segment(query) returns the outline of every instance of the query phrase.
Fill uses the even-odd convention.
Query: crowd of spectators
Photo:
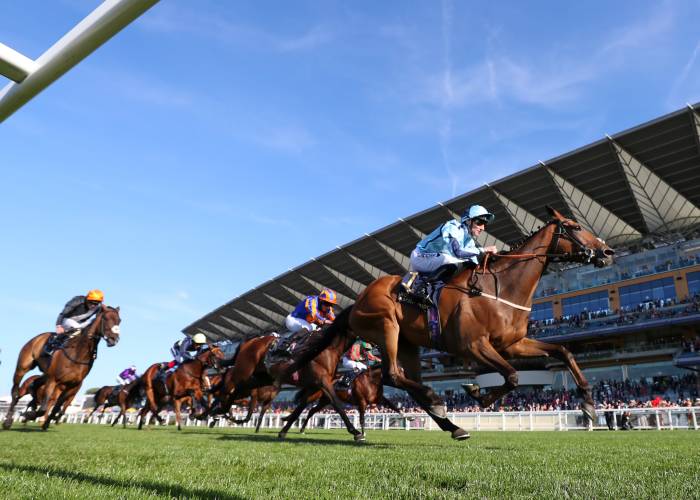
[[[603,380],[593,385],[592,390],[593,398],[598,408],[605,409],[690,406],[700,406],[700,381],[694,373],[681,377],[658,377],[650,381],[645,378],[633,381]],[[443,396],[449,412],[536,411],[571,410],[579,409],[580,399],[575,391],[564,390],[544,390],[524,389],[513,391],[489,408],[482,408],[464,391],[455,392],[447,391]],[[411,397],[404,393],[387,397],[405,413],[422,412],[422,410]],[[273,402],[273,411],[277,413],[289,413],[295,408],[292,402]],[[374,413],[390,411],[382,406],[370,408],[367,412]],[[334,412],[330,407],[322,411],[328,413]]]
[[[549,275],[542,280],[541,287],[535,292],[535,297],[544,297],[591,287],[603,285],[620,281],[691,266],[700,263],[700,254],[687,254],[677,247],[670,256],[667,247],[664,249],[660,248],[655,250],[662,253],[657,255],[651,254],[647,251],[645,255],[648,262],[642,263],[635,261],[625,261],[626,255],[620,258],[614,267],[594,272],[587,271],[583,274],[579,274],[582,268],[565,270],[556,275]],[[638,259],[640,254],[633,254],[633,259]]]
[[[682,300],[677,300],[672,298],[651,300],[640,303],[636,307],[627,306],[615,311],[607,309],[595,311],[584,311],[578,314],[553,319],[541,320],[530,320],[528,328],[528,337],[544,337],[570,333],[597,328],[628,325],[651,320],[683,316],[700,312],[700,294],[696,293],[692,297]]]

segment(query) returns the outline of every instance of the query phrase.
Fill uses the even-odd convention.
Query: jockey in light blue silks
[[[472,205],[463,215],[460,221],[452,219],[442,224],[417,244],[410,257],[411,270],[420,273],[412,290],[428,302],[426,286],[428,282],[437,280],[446,281],[458,268],[460,264],[478,265],[480,256],[485,253],[497,253],[498,249],[494,246],[482,247],[478,246],[476,239],[491,221],[496,217],[481,205]]]

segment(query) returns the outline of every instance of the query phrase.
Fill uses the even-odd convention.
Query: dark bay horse
[[[519,385],[517,373],[505,358],[551,356],[563,362],[573,376],[583,398],[582,410],[591,418],[595,415],[590,387],[570,352],[564,347],[526,337],[532,299],[541,276],[550,262],[574,262],[602,267],[611,264],[614,252],[605,242],[584,229],[576,222],[547,207],[552,219],[508,254],[496,257],[494,262],[483,270],[464,269],[455,274],[444,287],[439,305],[442,334],[437,346],[433,345],[425,314],[414,307],[401,304],[396,299],[401,276],[383,276],[371,283],[360,295],[354,305],[341,312],[309,355],[325,346],[336,335],[358,336],[378,346],[382,353],[385,384],[407,391],[441,428],[459,440],[468,438],[469,434],[447,419],[443,401],[427,386],[422,383],[419,347],[432,347],[462,358],[465,362],[474,361],[501,374],[506,382],[482,395],[476,386],[469,392],[483,407],[487,407]],[[485,294],[474,297],[469,293],[474,281]]]
[[[401,410],[396,407],[393,402],[384,397],[382,379],[382,371],[381,367],[377,367],[364,371],[355,377],[350,386],[350,391],[344,390],[336,390],[336,395],[343,401],[358,408],[360,419],[361,433],[365,434],[365,414],[368,407],[372,405],[383,405],[395,412],[401,414]],[[331,404],[319,390],[305,400],[304,405],[305,406],[314,401],[318,403],[309,411],[300,431],[303,434],[311,419],[316,413]]]
[[[343,353],[347,351],[355,338],[338,336],[326,345],[322,352],[314,352],[312,357],[306,350],[289,365],[282,363],[282,367],[272,366],[269,370],[264,363],[266,354],[276,337],[271,335],[254,338],[242,343],[236,355],[235,364],[225,378],[226,388],[230,401],[250,395],[250,391],[257,387],[272,385],[279,387],[284,383],[300,387],[302,391],[300,398],[304,400],[310,395],[320,390],[341,417],[347,428],[356,441],[364,441],[364,435],[354,427],[343,407],[343,402],[336,396],[333,382],[337,366]],[[290,427],[304,409],[305,405],[297,413],[293,413],[279,434],[280,439],[284,439]],[[289,366],[300,365],[300,370],[292,370]],[[323,332],[313,333],[319,338],[323,336]],[[313,346],[314,342],[310,340],[308,343]]]
[[[108,386],[103,386],[95,393],[93,402],[94,408],[88,416],[88,420],[101,407],[101,415],[103,415],[107,408],[118,405],[118,398],[119,392],[122,386],[120,385],[110,385]]]
[[[128,384],[121,386],[117,395],[116,403],[120,408],[120,412],[111,424],[112,427],[116,425],[121,417],[123,417],[123,427],[126,428],[127,422],[126,412],[128,408],[133,406],[141,397],[142,391],[144,390],[143,385],[143,381],[140,376],[138,379]]]
[[[28,404],[23,415],[24,423],[36,419],[36,412],[37,406],[44,396],[44,384],[46,379],[44,375],[33,375],[25,379],[22,383],[19,390],[19,399],[29,394],[32,399]],[[72,402],[73,399],[78,392],[82,384],[80,384],[68,392],[58,413],[54,415],[53,419],[56,424],[60,423],[60,420]]]
[[[208,405],[204,398],[203,381],[208,368],[218,368],[220,361],[224,359],[224,354],[218,346],[210,345],[207,349],[203,349],[194,359],[184,362],[172,373],[168,374],[164,384],[159,374],[161,363],[156,363],[150,366],[141,377],[147,398],[147,403],[140,411],[139,429],[141,429],[149,412],[162,424],[162,419],[158,414],[166,403],[172,402],[176,416],[177,428],[181,431],[181,407],[183,402],[189,402],[196,414],[195,419],[205,415]]]
[[[3,426],[4,430],[12,426],[14,408],[18,399],[20,382],[25,374],[36,366],[46,375],[43,387],[44,395],[40,406],[34,415],[30,414],[29,417],[47,416],[42,427],[43,431],[47,429],[53,416],[52,411],[58,413],[64,404],[89,373],[96,357],[99,342],[103,337],[110,347],[117,344],[120,332],[119,327],[121,320],[118,308],[103,306],[92,323],[75,336],[69,339],[49,357],[43,355],[44,346],[51,333],[43,333],[30,340],[20,351],[13,379],[12,398]]]

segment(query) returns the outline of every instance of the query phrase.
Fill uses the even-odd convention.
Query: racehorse
[[[88,416],[88,420],[101,406],[101,415],[103,415],[107,408],[118,404],[118,398],[119,392],[122,386],[120,385],[110,385],[101,387],[95,394],[93,402],[94,404],[94,408]]]
[[[365,413],[367,408],[372,405],[383,405],[400,414],[403,412],[392,402],[383,396],[382,371],[381,367],[377,367],[364,371],[355,377],[350,386],[350,390],[336,390],[336,394],[341,400],[358,408],[360,419],[361,433],[365,434]],[[309,397],[302,403],[306,406],[313,401],[318,401],[316,405],[309,411],[299,433],[304,433],[307,426],[315,414],[330,404],[328,400],[319,391]]]
[[[207,405],[203,396],[203,379],[208,368],[218,368],[220,361],[225,357],[219,346],[209,344],[208,348],[202,350],[194,359],[184,362],[172,373],[168,374],[164,385],[159,373],[161,369],[161,363],[155,363],[148,368],[142,376],[147,402],[139,413],[140,419],[138,428],[142,429],[146,416],[150,411],[160,423],[164,422],[158,414],[161,409],[167,402],[171,401],[176,414],[177,428],[181,431],[181,409],[182,403],[189,400],[192,408],[196,413],[195,418],[199,418],[206,414]]]
[[[33,375],[25,379],[22,383],[19,389],[19,400],[26,395],[30,395],[32,399],[28,404],[22,417],[25,424],[29,421],[36,419],[36,409],[37,405],[44,395],[43,387],[45,382],[45,375]],[[54,414],[53,420],[58,425],[62,417],[82,385],[79,385],[69,391],[58,414]]]
[[[609,266],[615,252],[602,240],[581,227],[576,221],[565,217],[552,208],[547,207],[552,219],[509,252],[496,256],[490,265],[484,263],[481,269],[466,268],[457,271],[444,287],[439,302],[441,337],[434,341],[429,330],[426,315],[416,308],[398,302],[401,276],[383,276],[368,285],[354,304],[342,311],[320,339],[296,363],[301,364],[339,336],[358,336],[378,346],[382,352],[384,383],[408,392],[442,429],[458,440],[467,439],[470,435],[448,419],[443,401],[432,389],[422,383],[419,347],[435,348],[462,358],[466,363],[472,360],[503,375],[505,383],[482,394],[476,385],[469,392],[483,407],[487,407],[518,386],[518,374],[505,358],[551,356],[563,362],[573,376],[583,400],[582,409],[586,417],[593,418],[595,414],[590,386],[571,354],[565,347],[526,337],[532,299],[541,276],[550,262],[592,263],[597,267]]]
[[[236,361],[225,381],[230,400],[234,400],[248,395],[251,389],[265,385],[274,385],[279,387],[284,383],[290,384],[303,388],[300,397],[302,401],[312,394],[320,390],[339,415],[356,441],[364,441],[364,435],[353,426],[344,409],[342,401],[336,396],[333,382],[338,363],[342,355],[348,350],[355,339],[338,335],[330,345],[325,345],[323,352],[315,352],[312,360],[307,363],[308,352],[305,350],[289,364],[280,362],[281,368],[273,364],[270,368],[265,366],[265,357],[276,337],[270,335],[254,338],[242,343],[236,356]],[[284,439],[290,427],[304,409],[305,405],[296,409],[278,435],[280,439]],[[320,338],[326,334],[322,331],[310,333],[311,337],[303,343],[315,346],[314,337]],[[297,365],[301,368],[297,371],[290,368]]]
[[[59,414],[64,403],[72,397],[90,371],[96,357],[99,342],[103,337],[110,348],[119,342],[120,325],[119,307],[103,306],[91,324],[69,339],[49,357],[43,354],[45,344],[52,332],[39,334],[24,345],[20,351],[13,379],[12,398],[3,426],[4,430],[12,426],[14,408],[18,400],[20,382],[25,374],[35,367],[39,367],[46,377],[43,386],[44,395],[39,409],[28,415],[29,419],[47,414],[42,429],[46,430],[55,413]]]
[[[252,389],[248,404],[248,409],[246,417],[242,419],[232,419],[233,422],[240,425],[247,423],[252,417],[253,412],[259,403],[260,406],[260,410],[257,423],[256,424],[255,432],[258,433],[259,431],[265,414],[269,409],[274,399],[276,398],[280,391],[279,385],[268,385]]]
[[[111,424],[112,427],[116,425],[121,417],[123,417],[123,427],[126,428],[127,423],[126,412],[128,408],[134,405],[141,396],[141,392],[143,389],[143,382],[141,376],[138,379],[128,384],[121,386],[116,399],[116,403],[120,408],[120,412]]]

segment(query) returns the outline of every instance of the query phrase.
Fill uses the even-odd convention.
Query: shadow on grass
[[[26,426],[23,424],[19,424],[23,426],[21,427],[14,426],[9,429],[5,430],[0,430],[0,432],[35,432],[40,432],[38,433],[44,432],[46,432],[41,429],[41,427],[35,426]]]
[[[245,497],[218,490],[210,490],[195,488],[188,488],[174,484],[166,484],[150,481],[140,481],[132,479],[122,480],[92,475],[80,472],[61,469],[54,467],[43,467],[27,465],[20,465],[0,464],[0,468],[9,472],[20,471],[40,475],[44,477],[58,477],[63,479],[98,485],[122,488],[127,489],[135,487],[160,495],[179,498],[214,498],[232,500],[239,500]]]
[[[355,442],[349,434],[347,439],[323,439],[311,437],[307,434],[288,435],[286,439],[282,440],[278,438],[276,434],[235,434],[231,433],[227,434],[220,433],[219,440],[246,441],[257,443],[265,442],[274,443],[308,444],[325,445],[337,445],[354,447],[391,448],[394,446],[382,443],[374,443],[366,441],[361,443]]]

